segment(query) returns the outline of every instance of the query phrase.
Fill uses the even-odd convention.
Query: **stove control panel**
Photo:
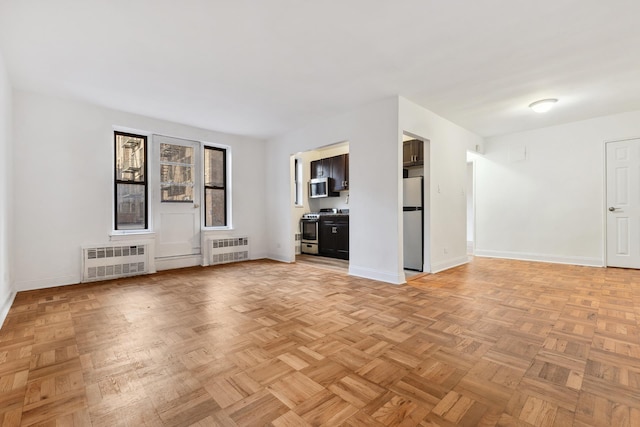
[[[319,219],[320,215],[319,213],[306,213],[301,217],[304,219],[308,219],[315,220]]]

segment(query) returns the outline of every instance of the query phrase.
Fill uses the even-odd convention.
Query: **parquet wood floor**
[[[257,261],[215,267],[168,271],[150,276],[19,293],[0,332],[0,421],[3,426],[309,426],[640,426],[640,272],[478,258],[470,264],[434,275],[423,275],[403,286],[394,286],[307,265]]]
[[[349,265],[349,261],[347,260],[338,259],[321,256],[304,254],[296,255],[295,262],[320,268],[324,268],[339,272],[348,273]]]

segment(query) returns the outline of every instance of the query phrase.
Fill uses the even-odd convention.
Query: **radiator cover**
[[[149,244],[129,244],[106,245],[86,247],[82,247],[82,262],[83,270],[81,282],[88,282],[113,279],[121,277],[125,277],[149,273]]]
[[[249,260],[249,238],[245,236],[241,237],[223,238],[208,239],[209,253],[209,265],[214,265]]]

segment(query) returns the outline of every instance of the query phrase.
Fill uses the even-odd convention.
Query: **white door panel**
[[[606,263],[610,267],[640,268],[640,139],[612,142],[606,144],[606,177],[607,181],[606,196],[607,204],[606,217],[606,232],[607,236],[606,247]]]
[[[200,200],[200,145],[196,142],[154,135],[154,172],[153,176],[154,184],[154,229],[156,233],[156,258],[166,258],[201,254],[200,239],[200,225],[201,221]]]

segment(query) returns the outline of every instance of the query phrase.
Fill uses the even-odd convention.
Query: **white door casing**
[[[606,142],[606,265],[611,267],[640,268],[640,139]]]
[[[154,160],[153,165],[154,171],[152,175],[153,182],[154,224],[154,229],[156,233],[156,246],[155,255],[157,259],[197,255],[201,253],[200,225],[201,221],[200,166],[201,149],[199,142],[154,135],[153,140]]]

